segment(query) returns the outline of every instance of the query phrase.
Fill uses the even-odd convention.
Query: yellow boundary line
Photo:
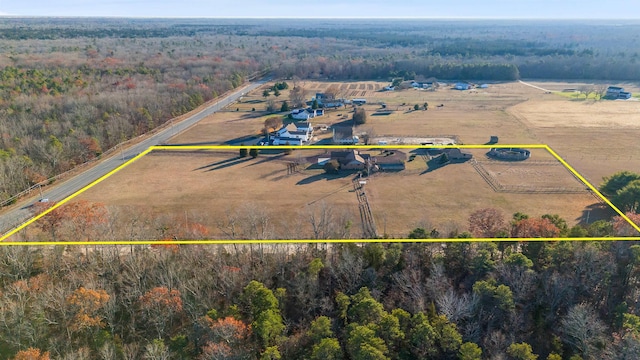
[[[12,242],[0,243],[0,246],[20,246],[83,245],[119,245],[123,246],[134,245],[244,245],[252,245],[259,244],[266,245],[313,244],[340,243],[342,244],[363,243],[439,243],[448,242],[452,243],[463,242],[523,242],[546,241],[614,241],[618,240],[631,241],[639,241],[640,237],[581,237],[579,238],[455,238],[443,239],[439,238],[435,239],[386,239],[382,238],[376,239],[320,239],[294,240],[290,239],[278,240],[148,240],[132,241],[126,240],[120,241],[116,240],[110,241],[87,241],[31,242]]]
[[[84,192],[122,169],[134,161],[142,157],[153,150],[149,148],[106,174],[97,179],[73,194],[58,202],[53,206],[32,218],[0,237],[0,245],[9,245],[13,242],[3,242],[8,238],[54,210],[63,205]],[[60,244],[60,242],[48,242],[48,245],[55,244]]]
[[[640,227],[634,223],[621,211],[605,197],[588,181],[574,169],[568,163],[546,144],[496,144],[492,145],[376,145],[339,145],[263,146],[251,145],[247,146],[225,145],[203,146],[152,146],[108,173],[64,199],[45,211],[37,215],[0,237],[0,246],[15,246],[88,245],[171,245],[216,244],[220,245],[231,244],[270,244],[333,243],[423,243],[446,242],[477,242],[488,241],[492,242],[507,241],[589,241],[640,240],[640,237],[594,237],[572,238],[482,238],[408,239],[331,239],[315,240],[311,239],[267,240],[187,240],[95,241],[75,241],[27,242],[5,242],[5,240],[31,224],[114,174],[140,158],[155,150],[168,150],[172,151],[189,150],[219,150],[262,149],[405,149],[433,148],[444,149],[450,148],[467,149],[516,148],[545,149],[566,168],[636,230],[640,233]]]

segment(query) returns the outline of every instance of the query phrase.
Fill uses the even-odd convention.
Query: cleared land
[[[453,230],[465,231],[468,226],[467,220],[472,211],[488,207],[494,207],[502,210],[507,218],[516,212],[523,212],[533,216],[540,216],[546,213],[557,214],[564,218],[572,225],[586,220],[586,208],[596,207],[597,201],[588,191],[575,194],[524,193],[495,192],[477,172],[470,162],[448,165],[430,172],[420,171],[407,171],[399,173],[378,174],[366,185],[379,232],[383,233],[386,227],[386,233],[393,237],[406,236],[406,230],[421,226],[429,229],[435,227],[444,235]],[[581,188],[580,184],[566,169],[556,166],[531,166],[524,162],[496,163],[492,166],[510,169],[498,175],[498,180],[507,184],[517,183],[532,190],[549,187],[566,186]],[[551,156],[536,151],[531,158],[548,160]],[[484,159],[484,150],[471,150],[476,159]],[[549,174],[553,176],[544,181]]]
[[[541,128],[555,127],[559,126],[577,128],[636,128],[640,127],[640,102],[631,100],[621,101],[615,101],[605,100],[601,101],[587,100],[555,100],[543,100],[527,101],[517,105],[510,109],[525,119],[532,127]]]
[[[578,179],[563,165],[552,156],[548,151],[541,149],[532,149],[530,159],[519,161],[503,161],[490,158],[476,150],[475,158],[481,172],[483,169],[489,177],[505,192],[585,192],[588,187]]]
[[[586,186],[581,184],[566,176],[566,170],[560,163],[535,162],[509,163],[502,163],[494,161],[478,163],[503,186],[516,188],[520,187],[524,189],[531,188],[565,188],[572,191],[583,190]]]
[[[194,216],[209,229],[210,238],[227,238],[228,216],[238,217],[238,232],[242,232],[240,223],[254,215],[266,237],[295,238],[309,235],[310,227],[308,218],[312,212],[320,211],[324,203],[330,203],[334,217],[352,221],[355,233],[359,234],[358,203],[349,176],[325,176],[324,171],[320,170],[289,174],[287,164],[298,157],[294,152],[288,159],[284,156],[249,158],[238,158],[237,153],[205,152],[152,152],[83,194],[78,198],[94,202],[101,202],[111,207],[135,207],[142,213],[152,218],[174,213],[177,217]]]
[[[527,100],[526,94],[535,90],[517,83],[495,84],[487,89],[468,91],[459,91],[448,88],[443,88],[433,92],[413,89],[385,92],[365,89],[365,95],[352,96],[338,92],[338,97],[352,98],[361,97],[368,99],[364,107],[369,114],[367,123],[356,129],[357,132],[372,129],[377,136],[423,136],[458,135],[466,144],[482,144],[488,141],[491,135],[501,135],[502,143],[537,143],[535,137],[516,119],[504,111],[509,107]],[[258,134],[262,128],[265,119],[271,115],[264,112],[266,106],[265,99],[262,95],[263,88],[246,95],[238,104],[230,107],[230,111],[215,114],[171,140],[171,144],[213,144],[227,142],[232,139]],[[312,124],[322,124],[331,125],[343,122],[351,117],[352,108],[328,109],[327,115],[311,120]],[[305,82],[301,84],[307,91],[308,98],[323,90],[320,82]],[[363,85],[379,89],[389,84],[381,82],[365,82],[361,83],[336,83],[340,88]],[[282,101],[289,99],[289,90],[284,90],[278,98],[271,96],[279,109]],[[375,112],[381,108],[381,102],[386,104],[391,115],[374,116]],[[429,111],[413,110],[415,104],[422,106],[426,101],[429,105]]]
[[[453,90],[449,84],[433,91],[411,89],[385,92],[379,90],[389,84],[385,82],[353,82],[333,83],[313,81],[305,81],[297,83],[306,89],[308,98],[321,91],[338,88],[337,96],[346,98],[363,97],[367,99],[368,123],[356,128],[356,132],[368,132],[376,136],[437,136],[456,135],[464,144],[485,144],[493,134],[499,136],[500,143],[521,143],[548,144],[584,176],[597,186],[603,178],[621,170],[640,171],[640,147],[637,140],[640,136],[640,101],[609,101],[577,100],[545,92],[517,82],[489,84],[489,88],[466,91]],[[264,113],[265,100],[261,88],[244,97],[240,103],[231,107],[230,111],[216,114],[171,140],[172,144],[219,144],[235,139],[235,144],[259,133],[268,114]],[[351,109],[327,110],[326,116],[313,119],[311,123],[330,125],[342,123],[351,116]],[[554,91],[581,87],[585,83],[537,82],[530,84]],[[387,105],[385,110],[392,111],[389,115],[374,115],[382,102]],[[634,84],[604,84],[622,86],[631,91],[638,91],[638,86]],[[290,96],[286,89],[276,100],[278,106]],[[422,106],[427,101],[430,110],[413,110],[414,105]],[[350,91],[365,91],[364,95],[351,95]],[[366,90],[360,90],[363,84]]]
[[[597,186],[604,177],[623,170],[640,171],[640,147],[637,142],[640,137],[640,102],[633,99],[626,101],[613,101],[575,100],[551,94],[532,95],[531,99],[507,109],[508,113],[522,123],[522,127],[529,129],[539,143],[545,143],[555,150],[575,169]],[[564,83],[544,83],[538,82],[533,84],[552,90],[579,87],[580,84]],[[621,84],[627,89],[637,92],[637,87],[629,84]]]
[[[318,220],[323,208],[331,209],[331,216],[344,224],[350,224],[349,237],[361,237],[362,233],[357,197],[353,185],[353,172],[330,177],[320,169],[289,172],[287,164],[318,153],[318,150],[299,150],[290,155],[262,155],[256,159],[240,159],[233,153],[211,151],[201,152],[153,152],[81,195],[79,199],[104,203],[111,209],[132,208],[150,217],[159,217],[174,214],[175,218],[192,217],[207,228],[210,238],[229,238],[229,215],[240,216],[243,223],[252,218],[263,224],[263,235],[269,238],[314,238],[310,217],[314,213]],[[466,220],[472,211],[487,207],[495,207],[503,210],[506,217],[519,211],[536,217],[546,213],[559,214],[572,225],[584,221],[585,209],[598,203],[588,192],[565,194],[495,192],[469,162],[449,165],[429,171],[424,157],[416,156],[407,166],[407,171],[375,174],[364,187],[379,235],[386,234],[392,237],[404,237],[415,227],[437,228],[445,237],[450,231],[466,231]],[[579,189],[581,184],[559,165],[529,165],[516,162],[492,165],[509,169],[498,175],[499,181],[509,184],[521,182],[533,189],[546,186],[571,186]],[[536,161],[549,163],[553,158],[541,149],[533,153]],[[476,159],[484,159],[485,150],[471,150]],[[369,151],[373,156],[379,151]]]
[[[378,91],[388,83],[374,82],[334,83],[302,82],[309,95],[337,86],[339,97],[367,99],[368,122],[356,129],[356,133],[365,131],[376,137],[454,136],[464,144],[484,144],[493,135],[499,136],[500,143],[547,144],[596,187],[602,178],[621,170],[640,171],[640,102],[575,100],[553,94],[519,83],[491,84],[488,89],[458,91],[445,87],[432,91],[410,89],[387,92]],[[274,237],[310,236],[309,214],[325,203],[351,222],[351,236],[358,237],[361,233],[358,199],[354,193],[350,174],[328,179],[320,169],[288,174],[287,163],[301,156],[299,151],[288,157],[261,157],[256,160],[238,160],[236,154],[210,153],[152,153],[80,197],[118,207],[133,206],[152,216],[194,214],[210,229],[211,238],[226,237],[221,228],[222,219],[231,212],[259,209],[267,214]],[[590,223],[606,214],[596,210],[598,201],[563,167],[546,151],[533,151],[532,159],[521,163],[496,163],[485,158],[485,149],[472,152],[490,178],[506,190],[496,192],[471,163],[454,164],[428,172],[424,158],[419,156],[401,173],[376,175],[366,186],[366,192],[379,233],[402,238],[415,226],[435,227],[445,235],[452,230],[466,231],[466,220],[472,211],[486,207],[501,208],[507,216],[517,211],[537,216],[547,213],[559,214],[572,225],[585,220],[588,214]],[[215,114],[172,139],[173,144],[213,144],[250,142],[258,139],[265,119],[273,114],[264,113],[265,99],[260,89],[248,94],[228,111]],[[329,109],[325,116],[313,119],[311,123],[327,125],[344,124],[352,109]],[[579,86],[576,84],[535,82],[536,86],[554,91]],[[375,116],[383,101],[390,114]],[[290,94],[285,90],[276,100],[278,106]],[[427,101],[430,110],[413,110],[415,104],[422,106]],[[566,193],[549,193],[549,188],[565,189]],[[284,235],[283,229],[293,227],[297,230]],[[318,139],[331,134],[319,134]]]

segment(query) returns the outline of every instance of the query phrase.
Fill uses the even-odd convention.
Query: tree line
[[[640,320],[636,302],[639,290],[640,250],[634,242],[460,242],[441,244],[313,244],[261,246],[261,252],[240,243],[232,246],[194,246],[66,247],[1,247],[0,252],[0,354],[5,359],[404,359],[428,358],[451,359],[606,359],[637,358],[640,353]]]

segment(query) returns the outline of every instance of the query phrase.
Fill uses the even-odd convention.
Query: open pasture
[[[367,104],[363,106],[367,111],[368,119],[366,124],[356,128],[356,132],[372,130],[375,135],[386,136],[426,136],[457,135],[465,144],[482,144],[488,141],[491,135],[499,135],[502,143],[538,143],[534,135],[517,119],[506,112],[508,108],[527,100],[531,96],[539,95],[540,91],[517,83],[493,84],[488,88],[469,91],[454,90],[448,85],[433,91],[410,89],[394,91],[379,91],[389,83],[383,82],[374,82],[332,83],[312,81],[300,81],[298,85],[303,86],[309,99],[318,92],[334,89],[336,96],[349,99],[362,97],[367,99]],[[268,114],[263,111],[266,105],[262,92],[267,86],[246,95],[239,103],[232,105],[225,111],[214,114],[171,140],[171,144],[207,144],[220,143],[245,136],[259,133],[266,118],[275,114]],[[351,118],[352,108],[328,109],[325,115],[311,120],[312,124],[334,125]],[[367,94],[355,96],[343,93],[342,87],[354,87],[366,87]],[[278,98],[271,96],[278,108],[283,101],[288,99],[289,90],[284,90]],[[386,104],[386,110],[392,111],[390,115],[376,116],[376,111],[382,109],[381,103]],[[414,105],[424,106],[424,102],[428,104],[428,110],[414,110]],[[250,111],[255,107],[257,111]]]
[[[325,204],[329,204],[335,220],[352,221],[354,233],[359,235],[358,205],[350,176],[325,176],[322,170],[306,171],[302,173],[289,173],[287,164],[297,159],[296,152],[288,158],[278,155],[255,158],[239,158],[237,153],[215,151],[197,152],[177,152],[152,152],[81,195],[78,199],[103,203],[112,208],[135,208],[147,218],[172,216],[180,222],[186,216],[195,218],[207,228],[211,238],[228,238],[230,216],[238,220],[238,233],[248,221],[260,222],[261,233],[268,238],[310,237],[309,215],[320,211]]]
[[[510,111],[520,116],[533,127],[538,128],[558,127],[585,128],[604,128],[608,129],[623,128],[640,129],[640,102],[631,100],[604,100],[600,101],[588,100],[568,100],[556,97],[554,99],[546,100],[527,101],[512,107]]]
[[[210,238],[229,238],[230,218],[245,222],[261,220],[264,232],[259,233],[269,238],[313,238],[312,215],[317,221],[324,208],[333,219],[349,225],[348,237],[362,237],[361,220],[353,180],[354,174],[346,172],[336,175],[327,175],[321,170],[300,169],[296,173],[289,170],[288,163],[302,160],[318,150],[298,150],[289,155],[261,155],[256,159],[238,158],[235,153],[218,151],[186,152],[153,152],[80,195],[79,199],[104,203],[110,208],[136,208],[139,213],[154,217],[172,215],[174,219],[193,218],[206,227]],[[541,188],[562,186],[576,190],[585,189],[564,167],[552,163],[552,156],[541,150],[534,152],[536,166],[517,162],[484,166],[503,184],[519,183],[533,191],[517,192],[496,192],[470,162],[447,165],[436,169],[428,169],[424,156],[418,156],[408,163],[405,171],[376,174],[368,179],[362,190],[366,195],[379,235],[387,234],[393,237],[405,237],[414,227],[437,228],[445,237],[451,231],[465,231],[470,213],[481,208],[494,207],[502,210],[507,218],[517,211],[537,217],[546,213],[559,214],[571,225],[584,221],[588,207],[597,205],[597,199],[586,191],[559,193],[535,192]],[[475,158],[485,163],[491,162],[483,157],[487,150],[471,150]]]
[[[491,135],[498,135],[501,144],[548,144],[576,170],[597,187],[602,178],[620,170],[640,171],[640,148],[637,141],[640,136],[640,101],[579,101],[549,93],[521,83],[492,84],[486,89],[458,91],[445,86],[435,91],[409,89],[383,92],[384,82],[354,82],[336,83],[301,81],[309,97],[328,89],[337,89],[337,96],[353,98],[344,91],[365,91],[367,102],[368,122],[356,129],[356,133],[365,131],[374,136],[456,136],[463,144],[485,144]],[[269,213],[270,224],[279,229],[294,225],[305,236],[311,233],[308,219],[309,209],[315,204],[327,204],[350,219],[354,238],[360,236],[360,220],[357,200],[349,177],[326,180],[321,170],[309,170],[287,175],[287,158],[227,161],[237,155],[211,152],[191,153],[153,153],[81,196],[92,201],[102,201],[114,206],[139,206],[149,214],[201,212],[213,238],[226,236],[220,228],[221,218],[247,204]],[[559,214],[572,225],[585,220],[593,221],[599,217],[588,210],[599,202],[562,166],[549,153],[534,150],[531,162],[501,164],[485,159],[485,150],[473,150],[474,157],[496,183],[507,191],[496,191],[471,163],[454,164],[428,172],[425,162],[418,157],[405,172],[378,174],[365,186],[378,233],[401,237],[417,226],[434,227],[445,233],[452,230],[466,231],[466,220],[472,211],[487,207],[501,208],[507,216],[517,211],[537,216],[547,213]],[[219,144],[258,135],[268,114],[249,108],[265,102],[260,88],[225,111],[214,114],[171,140],[175,144]],[[311,120],[313,124],[334,125],[350,117],[350,109],[328,110],[325,115]],[[536,86],[553,90],[574,85],[557,83],[549,84],[538,82]],[[375,116],[383,101],[391,114]],[[207,164],[228,164],[210,167],[217,170],[195,170]],[[414,110],[415,103],[421,106],[426,102],[429,110]],[[565,193],[549,193],[549,188],[566,189]],[[277,101],[288,99],[288,90],[284,90]]]
[[[599,201],[577,180],[549,154],[543,150],[532,150],[532,161],[537,161],[536,165],[531,165],[526,162],[501,162],[490,160],[485,157],[486,150],[464,150],[471,152],[477,160],[482,162],[495,175],[497,180],[506,187],[507,191],[497,193],[478,172],[470,162],[452,164],[430,171],[408,171],[397,173],[387,173],[375,175],[366,185],[379,233],[385,232],[394,237],[407,236],[406,230],[417,227],[435,228],[445,235],[452,230],[465,231],[468,226],[467,219],[473,211],[490,207],[499,209],[505,214],[505,218],[510,218],[513,213],[520,212],[533,216],[540,216],[546,214],[557,214],[566,219],[570,226],[586,221],[586,215],[589,209],[598,207]],[[565,188],[569,191],[554,193],[545,192],[549,189]],[[509,185],[517,184],[519,191],[511,191]],[[592,212],[589,222],[597,220]]]
[[[574,100],[551,94],[545,94],[508,108],[507,113],[521,123],[521,127],[526,129],[534,138],[536,143],[543,143],[548,145],[561,156],[575,169],[597,187],[604,177],[609,176],[618,171],[626,170],[640,172],[640,148],[638,140],[640,136],[640,102],[633,99],[625,101],[619,100]],[[577,86],[573,83],[546,83],[538,82],[534,85],[553,90]],[[625,83],[624,87],[633,91],[638,88]]]

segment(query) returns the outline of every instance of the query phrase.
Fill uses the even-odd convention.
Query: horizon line
[[[617,20],[620,21],[640,21],[638,17],[633,18],[617,17],[551,17],[547,18],[537,17],[521,17],[517,16],[511,17],[481,17],[449,16],[415,17],[417,16],[392,16],[382,17],[366,16],[360,17],[348,16],[344,17],[312,16],[264,16],[260,17],[256,16],[131,16],[109,15],[27,15],[5,14],[0,14],[0,18],[47,18],[70,19],[177,19],[198,19],[221,20],[275,20],[284,19],[289,20],[293,19],[312,20],[521,20],[544,21],[572,20],[607,21]]]

